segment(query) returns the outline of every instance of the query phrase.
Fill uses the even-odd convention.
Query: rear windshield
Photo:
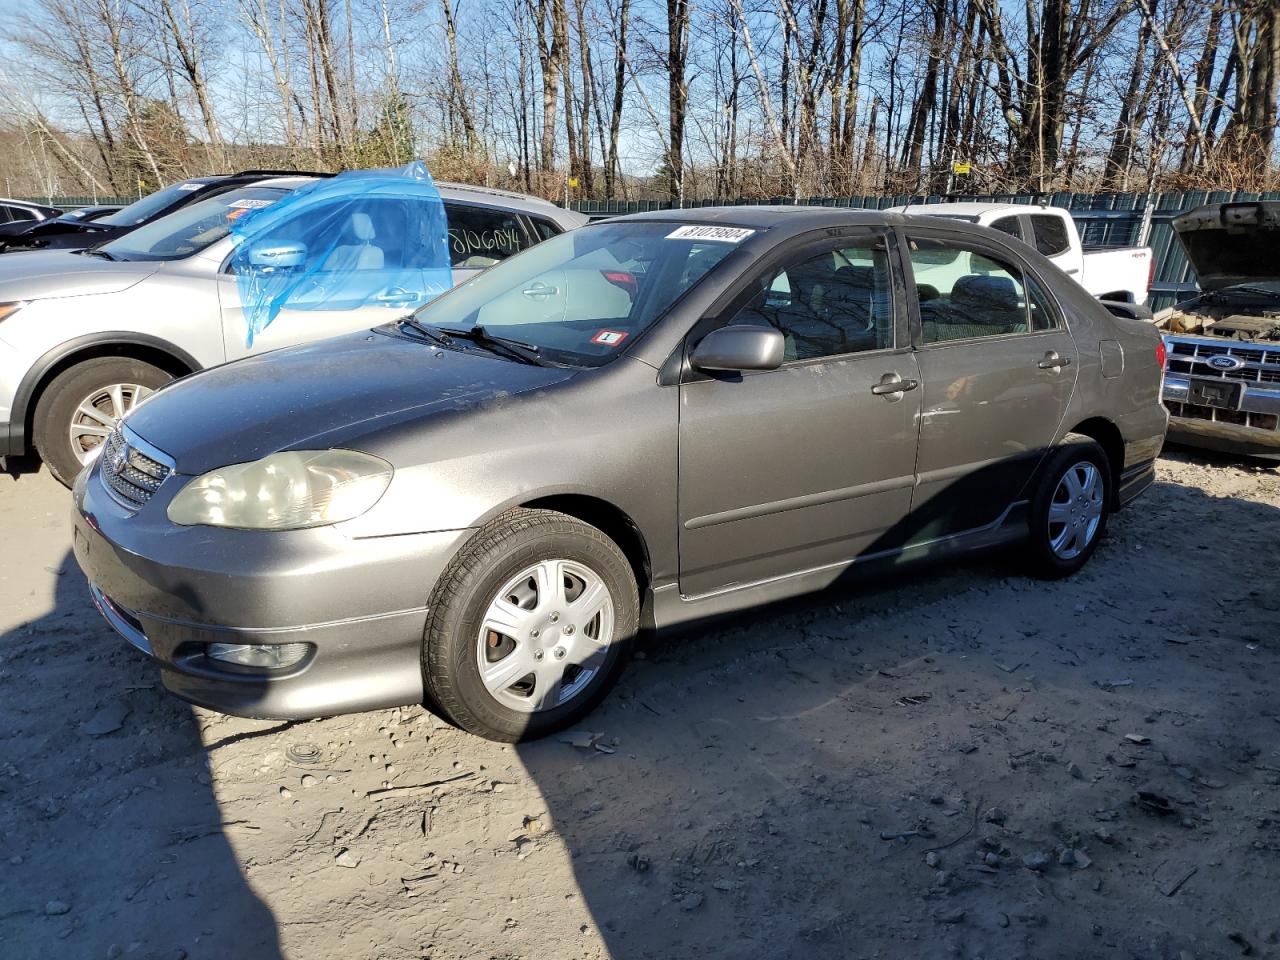
[[[174,205],[188,198],[192,192],[200,189],[208,185],[200,182],[182,182],[157,191],[102,218],[97,222],[109,226],[136,226],[154,217]]]
[[[241,216],[270,205],[287,194],[287,189],[252,186],[226,192],[189,205],[94,249],[114,260],[148,261],[181,259],[203,250],[227,235],[233,222]]]
[[[736,242],[753,231],[729,229],[710,231],[659,222],[619,222],[587,226],[552,238],[488,270],[416,311],[416,322],[440,328],[469,328],[480,325],[493,334],[533,345],[551,359],[581,365],[602,365],[638,339],[669,307],[733,251]],[[716,233],[733,239],[706,239]]]

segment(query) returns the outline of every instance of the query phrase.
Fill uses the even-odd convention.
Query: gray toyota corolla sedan
[[[1002,234],[971,225],[834,209],[737,207],[647,214],[589,225],[513,257],[393,325],[218,366],[165,387],[129,415],[75,489],[75,551],[101,613],[134,645],[158,661],[167,687],[196,704],[250,717],[309,717],[425,701],[467,730],[494,739],[534,738],[576,721],[617,681],[639,628],[666,627],[824,588],[849,576],[1020,540],[1035,572],[1052,578],[1075,572],[1095,551],[1110,515],[1150,485],[1167,418],[1159,400],[1162,342],[1150,325],[1114,317],[1034,250]]]

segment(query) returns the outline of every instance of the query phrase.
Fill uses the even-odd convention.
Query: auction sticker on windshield
[[[622,342],[628,336],[628,332],[602,329],[591,338],[590,343],[608,346],[616,346]]]
[[[752,235],[755,231],[751,229],[710,225],[686,225],[678,228],[667,235],[665,239],[676,239],[710,241],[732,243],[738,243]]]

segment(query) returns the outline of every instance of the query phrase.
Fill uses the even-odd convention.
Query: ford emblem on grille
[[[1233,356],[1222,354],[1218,354],[1207,357],[1204,362],[1215,369],[1225,371],[1232,371],[1241,369],[1245,366],[1245,362]]]

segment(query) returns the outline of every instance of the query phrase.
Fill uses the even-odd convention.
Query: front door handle
[[[871,392],[878,396],[884,396],[891,401],[900,400],[903,393],[918,388],[918,380],[904,379],[895,371],[883,375],[880,381],[871,387]]]
[[[537,281],[527,288],[521,291],[523,295],[531,299],[540,300],[558,294],[558,288],[554,286]]]
[[[1039,369],[1047,370],[1051,369],[1055,370],[1059,370],[1063,367],[1068,366],[1071,362],[1071,358],[1061,356],[1055,351],[1048,351],[1038,365]]]

